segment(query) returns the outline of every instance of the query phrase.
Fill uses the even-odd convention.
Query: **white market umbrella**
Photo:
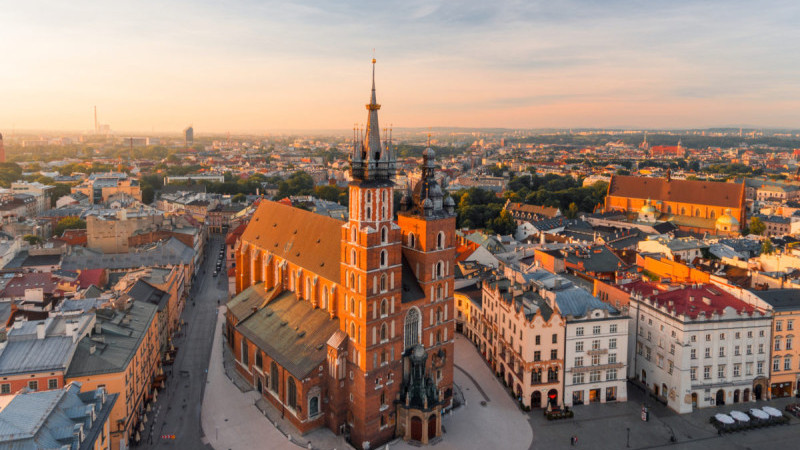
[[[719,413],[714,415],[715,419],[721,423],[729,425],[735,423],[735,420],[730,416],[726,414],[724,414]]]
[[[764,412],[765,412],[771,416],[776,417],[781,417],[783,416],[782,412],[775,408],[770,406],[765,406],[761,408]]]
[[[769,414],[768,414],[760,409],[755,408],[751,408],[749,411],[750,414],[755,417],[759,419],[763,419],[764,420],[769,419]]]
[[[732,417],[738,421],[743,422],[748,422],[750,421],[750,417],[746,414],[742,412],[738,411],[732,411],[728,414]]]

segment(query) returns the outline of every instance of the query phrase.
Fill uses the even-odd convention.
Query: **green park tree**
[[[766,225],[757,217],[752,217],[749,224],[749,230],[751,234],[762,235],[766,229]]]
[[[55,228],[54,233],[57,236],[61,236],[65,230],[70,229],[86,229],[86,222],[82,219],[75,217],[66,217],[59,220]]]

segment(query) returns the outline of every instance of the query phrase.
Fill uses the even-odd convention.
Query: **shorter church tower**
[[[403,303],[404,321],[403,383],[397,405],[397,435],[404,439],[426,443],[441,436],[441,412],[452,405],[453,392],[454,320],[455,309],[453,300],[455,248],[455,204],[451,197],[445,196],[435,176],[435,151],[429,147],[423,152],[422,177],[411,191],[407,191],[401,201],[398,223],[402,231],[403,256],[422,293],[421,298]]]

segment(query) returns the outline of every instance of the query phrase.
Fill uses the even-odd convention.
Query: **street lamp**
[[[627,431],[627,440],[626,447],[629,448],[630,448],[630,429],[628,426]]]

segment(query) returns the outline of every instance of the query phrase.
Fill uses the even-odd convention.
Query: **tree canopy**
[[[303,171],[296,171],[285,180],[281,181],[278,185],[278,189],[277,198],[279,199],[296,195],[312,195],[314,192],[314,180],[310,175]]]
[[[749,225],[749,233],[757,235],[762,235],[766,228],[766,226],[759,218],[755,216],[751,218]]]
[[[54,233],[57,236],[61,236],[65,230],[70,229],[86,229],[86,224],[85,220],[75,217],[66,217],[59,220],[55,228]]]

